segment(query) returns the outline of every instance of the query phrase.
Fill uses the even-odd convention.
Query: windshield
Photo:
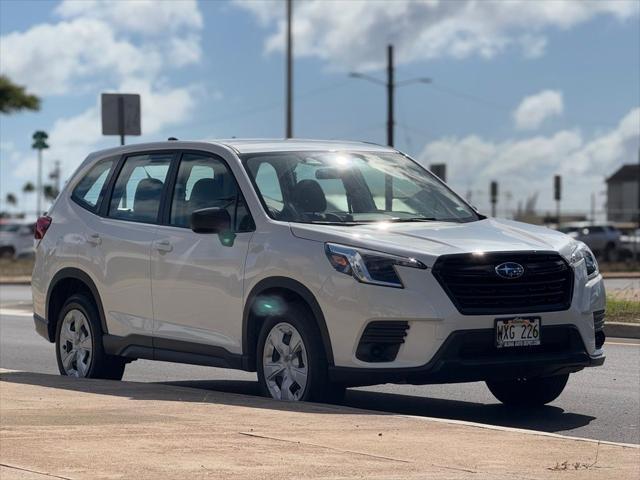
[[[479,219],[475,211],[426,170],[410,159],[396,153],[319,152],[251,153],[242,157],[245,166],[269,215],[274,219],[292,222],[309,223],[354,224],[387,221],[397,222],[430,221],[467,222]]]

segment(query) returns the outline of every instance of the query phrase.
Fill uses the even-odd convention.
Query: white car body
[[[37,331],[51,341],[55,341],[55,310],[61,306],[55,287],[61,281],[84,282],[95,298],[102,322],[104,351],[131,359],[149,358],[256,370],[255,337],[249,324],[254,302],[267,288],[291,289],[308,303],[316,318],[327,355],[329,378],[346,386],[385,382],[427,383],[483,380],[488,368],[513,372],[535,370],[539,375],[574,371],[604,362],[603,342],[596,343],[594,312],[604,318],[605,292],[600,273],[588,277],[584,259],[570,266],[570,304],[558,311],[512,310],[485,314],[462,314],[433,271],[442,256],[462,254],[504,258],[524,252],[553,254],[569,264],[575,243],[569,236],[549,229],[511,221],[486,218],[471,222],[381,223],[349,226],[298,223],[274,220],[267,213],[239,156],[252,152],[313,151],[396,152],[392,149],[368,144],[309,141],[231,141],[197,142],[176,141],[127,146],[92,154],[80,166],[50,210],[52,223],[43,239],[38,242],[32,286]],[[232,249],[220,245],[217,236],[198,234],[189,229],[108,218],[86,210],[71,198],[71,191],[98,160],[109,157],[122,157],[144,151],[199,151],[215,155],[225,160],[244,196],[256,229],[236,234]],[[576,332],[577,350],[546,352],[526,357],[503,356],[482,360],[438,357],[459,333],[480,332],[491,337],[498,318],[538,317],[545,332],[559,326]],[[326,244],[337,244],[415,259],[427,269],[397,267],[404,289],[362,283],[335,270],[327,259]],[[392,361],[375,362],[358,359],[357,350],[364,331],[372,321],[407,322],[406,335]],[[70,283],[68,289],[76,289],[80,283]]]

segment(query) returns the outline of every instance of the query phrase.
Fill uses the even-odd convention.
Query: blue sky
[[[636,162],[640,137],[640,1],[581,2],[518,0],[508,2],[442,1],[299,1],[295,5],[295,137],[338,138],[385,143],[385,93],[383,87],[347,77],[353,69],[382,78],[386,43],[393,42],[397,49],[397,80],[426,76],[433,79],[433,85],[410,85],[397,90],[396,146],[425,164],[447,162],[449,184],[484,210],[488,209],[487,186],[494,179],[501,183],[500,215],[537,193],[540,210],[552,209],[552,176],[560,172],[565,180],[565,209],[587,211],[591,193],[596,192],[599,210],[604,205],[604,178],[624,163]],[[90,151],[118,144],[118,138],[100,136],[98,99],[101,91],[141,92],[143,108],[143,136],[128,138],[128,143],[176,137],[184,139],[227,137],[281,137],[284,132],[284,70],[282,23],[285,3],[278,1],[219,1],[105,2],[100,0],[55,2],[1,0],[0,5],[0,71],[43,97],[42,111],[0,117],[0,209],[8,192],[19,193],[26,180],[35,182],[35,153],[30,148],[32,131],[42,128],[51,134],[51,149],[45,152],[45,173],[58,158],[67,177]],[[36,198],[25,198],[25,205],[31,210]]]

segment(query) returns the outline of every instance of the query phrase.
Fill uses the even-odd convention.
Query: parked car
[[[0,258],[16,258],[22,256],[33,254],[34,241],[33,239],[35,227],[33,223],[18,222],[14,220],[4,220],[0,222]]]
[[[598,224],[579,223],[566,225],[558,229],[560,231],[588,245],[591,250],[598,256],[606,260],[614,260],[616,252],[620,245],[621,232],[616,227],[605,224]]]
[[[390,148],[357,142],[236,140],[213,142],[172,141],[121,147],[90,154],[60,194],[49,214],[38,219],[36,259],[32,283],[36,331],[55,345],[60,374],[80,377],[121,379],[126,364],[136,359],[152,359],[256,371],[263,394],[282,400],[339,400],[346,387],[390,382],[418,384],[483,381],[501,402],[535,406],[553,401],[563,390],[571,373],[604,363],[604,285],[593,255],[585,244],[547,228],[485,217],[411,158]]]
[[[640,229],[636,229],[636,230],[630,233],[621,235],[620,240],[619,253],[619,257],[621,260],[632,259],[640,260]]]

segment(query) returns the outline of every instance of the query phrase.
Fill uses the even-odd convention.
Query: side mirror
[[[212,234],[225,232],[231,230],[231,219],[227,210],[222,208],[214,207],[210,207],[193,211],[191,217],[191,229],[196,233],[205,233]]]

